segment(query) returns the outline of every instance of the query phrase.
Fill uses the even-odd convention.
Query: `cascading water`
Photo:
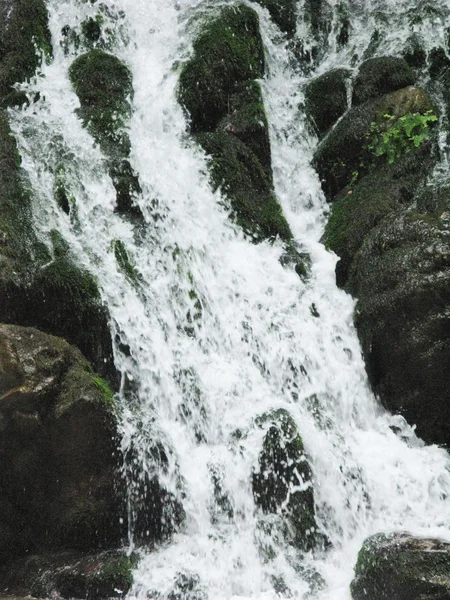
[[[67,74],[75,51],[63,52],[61,30],[95,13],[95,6],[75,0],[49,0],[50,20],[55,52],[54,60],[28,88],[41,94],[39,100],[11,115],[25,166],[36,194],[35,223],[43,239],[52,228],[60,231],[82,264],[95,274],[111,316],[116,366],[122,374],[121,413],[124,452],[129,486],[130,552],[146,534],[139,517],[142,486],[155,474],[170,494],[161,510],[167,521],[174,519],[178,500],[186,513],[184,523],[169,539],[151,551],[143,551],[129,598],[166,597],[219,598],[276,598],[279,594],[332,600],[347,599],[357,553],[365,537],[378,531],[407,530],[416,534],[449,538],[450,510],[450,462],[444,450],[424,445],[402,419],[385,413],[369,390],[357,337],[352,324],[354,301],[335,286],[335,258],[319,243],[327,213],[318,178],[309,163],[317,140],[309,132],[302,113],[303,88],[309,77],[294,67],[289,48],[264,9],[251,5],[259,12],[269,71],[263,85],[270,130],[276,193],[296,239],[312,258],[312,275],[306,283],[280,265],[281,243],[252,245],[228,220],[226,202],[209,187],[205,156],[186,135],[186,119],[175,95],[178,75],[174,65],[189,56],[193,32],[189,19],[202,4],[194,0],[162,3],[158,0],[121,0],[104,2],[114,33],[112,51],[130,67],[133,75],[133,113],[130,124],[131,160],[143,190],[138,199],[146,224],[138,226],[113,212],[115,193],[102,154],[75,114],[78,103]],[[297,424],[313,467],[317,522],[331,544],[326,550],[301,554],[261,527],[261,518],[252,498],[251,473],[257,466],[264,433],[254,422],[264,411],[287,408]],[[415,2],[374,1],[363,7],[353,2],[349,43],[343,48],[336,47],[333,25],[317,74],[335,66],[349,66],[356,54],[361,60],[375,30],[379,30],[377,54],[396,53],[412,30],[425,31],[424,39],[434,44],[445,35],[444,21],[433,13],[421,23],[410,25]],[[58,210],[53,198],[55,169],[62,162],[78,211],[70,217]],[[119,269],[113,250],[116,239],[125,243],[139,277],[129,278]]]

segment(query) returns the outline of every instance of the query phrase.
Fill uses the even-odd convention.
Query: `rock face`
[[[388,535],[379,534],[367,539],[358,555],[358,559],[355,569],[355,577],[351,585],[351,590],[354,600],[365,600],[369,599],[384,600],[448,600],[450,596],[450,544],[439,540],[414,538],[405,533],[397,533]]]
[[[15,554],[19,555],[47,548],[67,548],[94,549],[118,544],[123,533],[119,518],[124,516],[124,507],[116,491],[116,469],[119,457],[116,453],[116,419],[112,392],[106,382],[95,375],[79,351],[60,339],[33,329],[1,324],[0,329],[0,471],[1,504],[0,519],[0,557],[4,560]]]
[[[437,137],[433,121],[427,122],[428,116],[435,120],[433,104],[425,91],[412,85],[392,92],[392,87],[411,82],[410,72],[402,61],[384,58],[363,63],[355,82],[355,92],[361,103],[347,112],[320,144],[314,157],[327,197],[333,204],[323,240],[340,258],[336,269],[337,283],[358,299],[355,315],[355,322],[361,342],[370,382],[386,408],[405,416],[425,441],[448,445],[450,441],[449,397],[450,375],[445,367],[450,361],[449,322],[450,290],[449,220],[450,196],[446,183],[424,186],[435,164],[434,141]],[[409,137],[403,127],[407,122],[412,126]],[[390,93],[372,99],[384,90]]]
[[[303,550],[308,550],[316,546],[319,538],[315,521],[314,498],[312,483],[312,473],[304,449],[302,440],[295,423],[287,411],[281,409],[262,416],[258,423],[261,427],[269,422],[269,427],[265,435],[262,450],[259,457],[259,470],[253,474],[253,492],[256,505],[261,507],[262,511],[267,514],[281,514],[288,527],[287,537],[292,539],[293,544]]]

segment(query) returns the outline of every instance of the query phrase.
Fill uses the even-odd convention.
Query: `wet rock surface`
[[[60,339],[32,329],[11,325],[0,325],[0,425],[2,433],[0,443],[0,485],[1,491],[0,532],[0,556],[2,560],[47,548],[78,548],[86,550],[117,545],[123,533],[119,520],[125,514],[121,496],[116,493],[116,471],[120,458],[118,451],[116,415],[113,394],[106,382],[95,374],[79,351]]]
[[[445,364],[450,360],[448,308],[450,304],[449,221],[447,216],[449,208],[448,183],[428,183],[437,159],[435,127],[420,124],[436,111],[426,91],[413,85],[393,91],[396,87],[412,83],[411,72],[400,59],[383,57],[364,62],[354,83],[353,101],[360,104],[349,110],[319,145],[315,155],[315,160],[328,200],[333,202],[323,241],[340,257],[336,269],[337,284],[357,297],[355,322],[361,342],[370,381],[374,390],[389,410],[403,415],[425,441],[448,445],[450,441],[448,394],[450,382]],[[407,139],[401,128],[407,118],[419,136]],[[403,134],[405,142],[394,147]]]
[[[354,600],[365,600],[369,598],[380,600],[448,600],[450,596],[450,543],[439,540],[413,537],[406,533],[395,533],[387,535],[379,534],[367,539],[359,553],[357,563],[355,567],[355,577],[351,585],[351,590]]]

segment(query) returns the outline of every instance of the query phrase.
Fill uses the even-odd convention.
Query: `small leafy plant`
[[[388,163],[391,164],[403,155],[420,146],[427,137],[429,133],[430,123],[437,121],[437,116],[430,110],[424,113],[409,113],[397,119],[393,116],[389,114],[384,114],[387,124],[380,124],[372,121],[371,127],[367,135],[368,141],[367,148],[377,157],[385,157]]]

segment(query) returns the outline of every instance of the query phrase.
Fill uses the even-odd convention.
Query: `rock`
[[[450,319],[448,309],[450,305],[450,232],[448,212],[442,213],[441,218],[404,209],[395,218],[391,215],[381,222],[365,238],[351,268],[347,289],[358,298],[355,320],[371,385],[385,406],[392,412],[402,414],[411,425],[417,425],[416,433],[427,442],[450,445],[450,405],[447,400],[450,387],[450,373],[447,367],[450,362]]]
[[[26,102],[25,94],[15,91],[12,86],[17,83],[21,83],[33,76],[40,63],[41,59],[36,52],[36,46],[48,60],[52,56],[51,35],[48,26],[48,15],[45,0],[4,0],[0,6],[0,108]]]
[[[114,377],[115,373],[112,357],[112,344],[108,324],[108,314],[102,303],[96,282],[91,274],[77,266],[69,251],[63,256],[52,256],[48,248],[37,239],[32,227],[31,198],[22,175],[15,141],[11,134],[6,114],[0,113],[0,177],[2,184],[0,191],[0,322],[36,327],[50,333],[63,337],[80,348],[84,354],[102,374]]]
[[[125,126],[131,114],[130,101],[133,95],[132,78],[130,70],[116,57],[97,48],[80,56],[72,63],[69,72],[70,78],[81,105],[78,113],[84,124],[104,152],[111,160],[110,173],[117,195],[117,211],[137,217],[141,217],[140,209],[134,204],[133,199],[141,190],[138,179],[129,162],[130,142]]]
[[[314,162],[322,182],[322,186],[328,200],[333,200],[337,193],[349,184],[354,174],[364,172],[373,161],[373,156],[367,147],[372,123],[378,124],[382,127],[394,126],[398,118],[410,113],[424,113],[433,109],[433,105],[428,95],[422,89],[412,86],[386,95],[381,98],[353,108],[346,114],[320,143],[314,156]],[[389,114],[395,118],[387,122],[384,115]]]
[[[257,423],[260,427],[270,424],[264,439],[263,448],[259,457],[259,471],[254,472],[252,481],[255,503],[267,514],[281,514],[292,531],[293,543],[302,550],[309,550],[317,544],[318,539],[315,519],[313,486],[311,482],[312,474],[297,427],[289,413],[281,409],[262,416]]]
[[[42,333],[35,329],[9,325],[0,325],[0,487],[1,491],[0,532],[5,524],[15,545],[5,545],[4,535],[0,535],[0,556],[3,561],[13,556],[48,548],[77,548],[86,550],[117,545],[125,532],[118,519],[125,516],[125,504],[116,492],[118,455],[116,415],[113,396],[108,384],[94,373],[79,351],[61,339]]]
[[[128,556],[122,551],[110,551],[85,554],[87,553],[72,552],[47,553],[16,560],[5,568],[0,568],[0,589],[7,588],[9,593],[38,597],[52,597],[56,595],[65,598],[77,598],[93,600],[103,598],[123,597],[131,587],[133,579],[132,571],[137,561],[136,556]]]
[[[249,148],[236,137],[225,132],[199,134],[196,139],[211,158],[210,166],[211,178],[214,189],[221,188],[230,200],[231,206],[234,212],[236,222],[257,241],[278,236],[286,242],[292,238],[291,232],[273,192],[270,179],[258,159]]]
[[[307,114],[312,120],[321,136],[345,113],[348,107],[347,94],[347,83],[351,75],[351,71],[344,69],[333,69],[318,77],[309,82],[305,90],[305,106]]]
[[[124,131],[124,127],[131,113],[130,99],[133,93],[132,78],[130,71],[118,58],[101,50],[93,50],[78,57],[72,64],[69,71],[70,78],[81,105],[78,112],[85,125],[106,154],[115,158],[126,158],[129,153],[129,139]]]
[[[333,203],[322,241],[328,249],[333,250],[340,258],[337,268],[337,282],[340,287],[345,287],[352,262],[356,254],[368,233],[383,219],[392,213],[399,212],[406,205],[411,205],[417,191],[428,175],[433,162],[430,152],[430,144],[424,144],[419,148],[405,155],[392,164],[385,163],[375,168],[352,185],[350,185],[341,192]]]
[[[448,600],[450,596],[450,544],[441,540],[416,538],[406,533],[396,533],[388,535],[378,534],[367,539],[360,550],[355,570],[355,577],[351,585],[351,590],[354,600],[365,600],[369,599],[384,600]]]
[[[262,7],[268,10],[274,23],[277,24],[280,29],[290,37],[291,37],[295,34],[297,19],[296,4],[295,0],[256,0]]]
[[[424,48],[424,41],[418,33],[413,33],[407,40],[403,52],[403,57],[410,67],[418,69],[425,67],[427,59],[427,54]]]
[[[369,100],[377,98],[385,94],[413,85],[415,81],[415,77],[413,71],[404,59],[387,56],[369,59],[362,63],[354,81],[352,103],[355,107]]]
[[[194,41],[194,56],[185,64],[180,75],[178,97],[181,105],[185,107],[191,119],[191,128],[193,132],[206,131],[213,131],[228,111],[229,98],[237,91],[237,86],[247,81],[262,78],[264,71],[264,54],[257,13],[243,4],[223,8],[217,17],[204,25],[199,36]]]
[[[226,117],[221,120],[217,129],[219,131],[225,131],[234,135],[250,148],[258,158],[263,166],[267,171],[270,178],[272,177],[271,172],[271,152],[267,118],[264,106],[260,84],[255,81],[247,81],[239,86],[235,94],[230,97],[229,104],[229,111]]]

